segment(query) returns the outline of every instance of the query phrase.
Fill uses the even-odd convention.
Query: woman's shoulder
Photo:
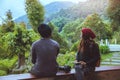
[[[96,43],[93,39],[92,41],[91,39],[90,46],[94,47],[98,47],[98,43]]]

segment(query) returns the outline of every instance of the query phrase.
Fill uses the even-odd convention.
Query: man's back
[[[31,73],[34,75],[43,77],[46,76],[51,76],[56,74],[58,66],[56,59],[59,52],[59,44],[55,41],[50,38],[51,37],[51,33],[52,33],[51,29],[48,25],[42,24],[38,27],[38,32],[39,32],[42,38],[42,39],[39,40],[34,42],[32,45],[31,52],[32,58],[32,62],[34,65],[32,69],[31,68]]]

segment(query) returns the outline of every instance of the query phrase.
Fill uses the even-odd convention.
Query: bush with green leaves
[[[14,57],[10,59],[1,59],[0,62],[0,77],[2,75],[6,75],[14,68],[17,61],[17,57]]]
[[[74,43],[70,49],[70,51],[73,51],[77,52],[77,49],[79,48],[77,48],[79,44],[79,39],[78,41]]]
[[[36,40],[40,38],[38,35],[39,34],[37,34],[32,30],[27,30],[25,26],[20,25],[16,25],[15,30],[14,28],[14,32],[9,32],[5,34],[2,38],[3,44],[3,49],[4,47],[9,54],[10,54],[10,58],[11,58],[15,55],[19,56],[18,57],[18,68],[19,68],[24,65],[25,65],[25,53],[29,51],[30,51],[31,44]]]
[[[101,54],[106,54],[110,52],[109,47],[106,45],[100,45],[100,50]]]
[[[75,52],[66,52],[66,54],[59,54],[57,60],[58,64],[61,66],[68,65],[72,67],[74,66],[74,63],[73,63],[75,60]]]
[[[3,70],[0,70],[0,76],[2,76],[7,75],[7,72]]]
[[[81,25],[82,27],[86,27],[90,28],[96,33],[97,39],[98,40],[102,39],[111,38],[112,33],[111,32],[111,28],[109,24],[110,23],[105,23],[101,18],[99,14],[95,13],[92,14],[87,16],[83,23]]]

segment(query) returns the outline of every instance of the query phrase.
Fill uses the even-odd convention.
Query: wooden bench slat
[[[96,67],[96,71],[95,69],[96,73],[98,70],[99,72],[102,71],[107,71],[116,70],[120,70],[120,66],[103,66],[99,67]]]
[[[107,78],[105,77],[106,76],[106,74],[109,74],[110,73],[111,77],[113,77],[113,74],[114,76],[118,76],[119,77],[118,75],[116,75],[116,73],[120,73],[120,66],[101,66],[101,67],[96,67],[96,69],[95,71],[99,76],[104,76],[104,78]],[[18,80],[18,79],[24,79],[24,80],[27,80],[27,79],[30,80],[31,79],[32,80],[32,79],[40,79],[34,76],[34,75],[31,75],[30,73],[24,73],[24,74],[11,74],[11,75],[7,75],[7,76],[0,76],[0,80]],[[70,75],[74,75],[75,74],[75,69],[72,69],[69,73],[65,73],[65,72],[58,72],[55,77],[70,76]],[[118,79],[117,77],[116,78]],[[113,80],[111,79],[111,80]],[[49,78],[49,77],[48,77]],[[41,78],[40,78],[41,79]],[[104,80],[104,79],[103,79]]]

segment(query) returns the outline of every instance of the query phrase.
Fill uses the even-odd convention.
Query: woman
[[[77,80],[84,80],[86,77],[86,80],[93,80],[95,79],[91,79],[93,78],[91,77],[95,70],[96,65],[99,60],[100,60],[100,56],[98,44],[93,40],[96,36],[91,29],[87,28],[83,28],[82,31],[81,39],[80,43],[76,57],[75,65],[76,77]]]

